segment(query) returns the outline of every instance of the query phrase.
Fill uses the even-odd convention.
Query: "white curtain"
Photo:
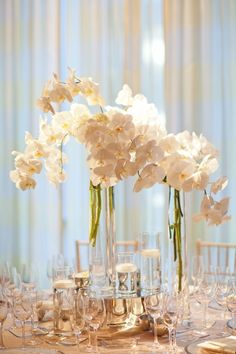
[[[124,83],[128,83],[136,94],[141,92],[157,105],[164,118],[164,97],[163,84],[164,54],[162,12],[162,1],[116,0],[2,0],[0,4],[1,86],[0,104],[1,114],[0,130],[2,146],[0,153],[1,164],[0,173],[1,178],[0,193],[0,253],[1,261],[8,260],[17,265],[23,261],[33,261],[45,268],[46,260],[54,254],[61,252],[70,260],[74,257],[74,239],[87,239],[89,214],[88,205],[88,172],[86,164],[86,154],[82,147],[72,142],[66,149],[70,160],[67,166],[68,181],[57,190],[48,183],[44,174],[39,177],[36,190],[24,192],[17,190],[8,176],[13,164],[12,150],[22,150],[24,146],[24,133],[27,129],[37,136],[40,112],[35,106],[35,101],[40,95],[44,84],[56,71],[62,79],[66,77],[68,66],[75,68],[79,76],[90,76],[101,85],[101,90],[108,104],[113,104],[117,93]],[[132,190],[132,182],[119,184],[116,192],[117,230],[119,239],[136,238],[140,231],[163,228],[164,197],[160,186],[135,196]]]
[[[202,133],[220,150],[220,164],[219,175],[227,175],[229,179],[229,185],[222,196],[227,195],[231,196],[231,208],[232,220],[223,226],[215,227],[208,227],[203,223],[199,225],[191,223],[191,214],[199,208],[199,195],[193,195],[189,201],[188,208],[188,235],[189,243],[194,247],[197,238],[215,241],[236,242],[235,234],[236,222],[235,218],[236,204],[235,200],[236,190],[235,180],[236,176],[236,170],[234,162],[234,156],[236,149],[235,131],[236,127],[236,69],[235,65],[236,55],[236,0],[164,0],[165,35],[166,56],[165,75],[166,117],[168,128],[174,132],[186,129],[198,133]]]
[[[1,144],[0,157],[0,261],[8,260],[16,265],[23,261],[33,261],[45,268],[46,260],[54,253],[63,252],[70,261],[74,256],[74,240],[88,238],[88,173],[86,165],[86,153],[80,145],[71,143],[67,149],[70,161],[67,167],[68,181],[57,190],[49,184],[44,175],[40,176],[36,190],[28,192],[17,191],[7,175],[13,167],[12,150],[22,150],[24,146],[24,133],[26,129],[37,135],[40,112],[35,107],[35,100],[40,96],[43,85],[54,71],[65,79],[67,66],[75,68],[80,76],[91,76],[101,84],[101,90],[108,104],[113,104],[118,91],[126,81],[133,89],[134,93],[142,92],[151,101],[155,102],[164,119],[165,110],[169,130],[175,132],[186,129],[204,133],[221,151],[221,173],[229,175],[230,185],[226,192],[232,196],[230,213],[235,214],[235,169],[233,159],[236,148],[235,129],[236,103],[234,99],[236,91],[235,69],[236,47],[235,41],[236,29],[236,1],[230,0],[114,0],[1,0],[0,5],[0,112],[1,117],[0,126]],[[165,227],[165,194],[160,185],[136,195],[132,192],[132,181],[119,184],[116,193],[117,229],[119,239],[136,238],[138,233],[145,230],[161,230],[166,238]],[[193,246],[196,238],[206,238],[208,234],[214,239],[234,241],[235,220],[224,226],[210,230],[203,225],[193,227],[189,214],[188,232]],[[199,197],[195,195],[187,211],[196,212],[199,205]],[[164,59],[165,63],[165,91],[166,107],[164,111]],[[165,30],[165,54],[163,36],[163,26]]]

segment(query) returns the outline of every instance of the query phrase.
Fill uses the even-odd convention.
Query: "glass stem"
[[[22,346],[25,347],[25,321],[26,320],[22,321]]]
[[[159,339],[158,341],[157,328],[158,330],[157,325],[157,319],[154,318],[154,343],[156,346],[160,346]]]
[[[235,331],[236,329],[236,312],[232,312],[232,326]]]
[[[79,341],[81,332],[79,331],[78,333],[76,330],[75,334],[76,340],[76,346],[79,352],[79,345],[80,339]]]
[[[98,351],[98,347],[97,336],[97,332],[98,331],[94,330],[94,349],[96,354]]]
[[[3,327],[2,329],[3,326],[1,321],[0,324],[0,348],[3,348],[4,347],[3,336]]]
[[[88,347],[91,348],[92,347],[91,342],[91,330],[89,326],[88,333]]]
[[[175,348],[176,346],[176,329],[174,327],[170,327],[169,330],[169,341],[171,349]]]
[[[203,305],[203,322],[204,328],[207,328],[207,314],[208,302],[204,302]]]

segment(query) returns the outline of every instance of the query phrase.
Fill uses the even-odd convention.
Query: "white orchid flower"
[[[67,176],[64,170],[54,168],[56,167],[54,166],[52,164],[50,169],[47,168],[47,172],[46,175],[50,183],[51,183],[56,187],[61,183],[66,181]]]
[[[104,106],[104,100],[99,90],[99,85],[90,78],[79,78],[79,82],[77,84],[79,90],[79,94],[85,97],[89,105],[97,105]]]
[[[193,216],[194,221],[198,222],[204,219],[208,222],[209,225],[218,225],[230,220],[231,216],[227,215],[229,204],[229,198],[224,198],[219,202],[214,201],[213,197],[207,196],[205,195],[202,201],[201,206],[201,211],[200,213]]]
[[[158,125],[162,122],[160,116],[156,107],[153,103],[148,103],[147,98],[146,100],[145,96],[139,94],[134,97],[133,105],[127,109],[127,113],[131,115],[133,117],[133,121],[136,126],[143,125],[148,125],[153,126]]]
[[[71,128],[73,124],[73,119],[74,121],[72,114],[68,111],[64,111],[57,113],[54,116],[53,114],[52,123],[52,127],[55,132],[59,132],[63,134],[63,136],[68,135],[71,133]]]
[[[122,88],[123,89],[119,91],[117,97],[115,101],[117,104],[122,105],[127,107],[132,105],[133,104],[133,100],[132,91],[130,87],[126,84],[124,84]]]
[[[52,126],[52,125],[47,123],[47,121],[42,119],[40,122],[40,128],[39,141],[40,141],[48,146],[48,148],[52,145],[56,144],[56,145],[60,144],[64,137],[64,135],[62,131],[55,130]]]
[[[140,174],[140,176],[136,182],[134,186],[134,191],[137,192],[144,188],[149,188],[155,184],[157,183],[161,183],[163,180],[165,176],[165,172],[162,167],[159,166],[154,164],[150,164],[145,167]]]
[[[217,194],[220,191],[224,190],[225,188],[228,184],[228,178],[226,177],[220,177],[216,182],[212,183],[211,188],[211,193]]]
[[[192,191],[193,189],[200,190],[204,190],[207,186],[209,178],[209,177],[206,173],[201,171],[198,171],[193,174],[193,175],[189,177],[183,182],[182,187],[183,191],[188,192]]]
[[[179,142],[174,134],[169,134],[165,136],[160,140],[159,145],[163,150],[167,154],[171,154],[175,153],[179,150],[181,146]]]
[[[219,156],[219,152],[205,137],[201,134],[199,138],[199,139],[201,143],[201,151],[203,155],[210,155],[215,158]]]
[[[212,158],[212,156],[210,155],[206,155],[202,160],[200,164],[199,165],[199,170],[203,171],[204,172],[209,175],[212,174],[218,169],[219,165],[219,164],[216,158]]]
[[[170,184],[169,185],[177,190],[181,190],[184,182],[188,178],[194,174],[196,170],[196,166],[194,161],[189,159],[177,159],[169,168],[166,173],[167,179],[167,184]]]
[[[34,189],[36,185],[36,181],[30,176],[26,174],[22,174],[19,170],[12,170],[14,171],[10,171],[10,179],[15,183],[17,188],[22,190],[33,189]]]
[[[42,163],[40,160],[33,158],[33,156],[32,155],[24,154],[18,154],[15,159],[15,166],[20,172],[30,176],[36,173],[38,174],[41,172],[42,168]]]

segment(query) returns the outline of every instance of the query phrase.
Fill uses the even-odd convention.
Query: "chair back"
[[[211,270],[211,266],[216,267],[219,269],[225,270],[229,269],[231,273],[236,274],[236,243],[230,243],[212,242],[197,240],[196,243],[196,252],[198,256],[203,256],[204,262],[206,266],[207,271],[210,272]]]

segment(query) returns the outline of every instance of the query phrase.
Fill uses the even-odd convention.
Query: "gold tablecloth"
[[[152,348],[153,336],[149,330],[141,333],[133,333],[133,335],[126,336],[121,340],[104,338],[99,340],[99,351],[102,353],[125,353],[129,354],[136,353],[155,353]],[[75,346],[58,345],[54,345],[46,343],[43,336],[39,336],[42,341],[42,343],[36,347],[54,349],[66,354],[83,353],[86,347],[87,341],[85,341],[79,345],[79,348]],[[227,314],[225,320],[221,311],[213,309],[209,309],[209,318],[214,322],[213,330],[217,329],[218,333],[224,330],[226,321],[229,315]],[[4,339],[4,343],[7,348],[12,348],[21,347],[21,339],[10,333],[9,331],[5,330],[3,334]],[[178,345],[184,348],[193,340],[197,340],[196,336],[191,337],[191,327],[188,332],[179,333],[177,336],[177,341]],[[194,320],[200,320],[202,316],[201,306],[195,303],[191,306],[191,310]],[[160,337],[160,341],[163,345],[168,343],[168,336]],[[209,329],[209,333],[211,333],[211,329]],[[112,346],[108,344],[112,342]],[[183,349],[183,353],[187,352]],[[168,352],[164,351],[163,354]],[[207,339],[211,337],[206,337]]]

